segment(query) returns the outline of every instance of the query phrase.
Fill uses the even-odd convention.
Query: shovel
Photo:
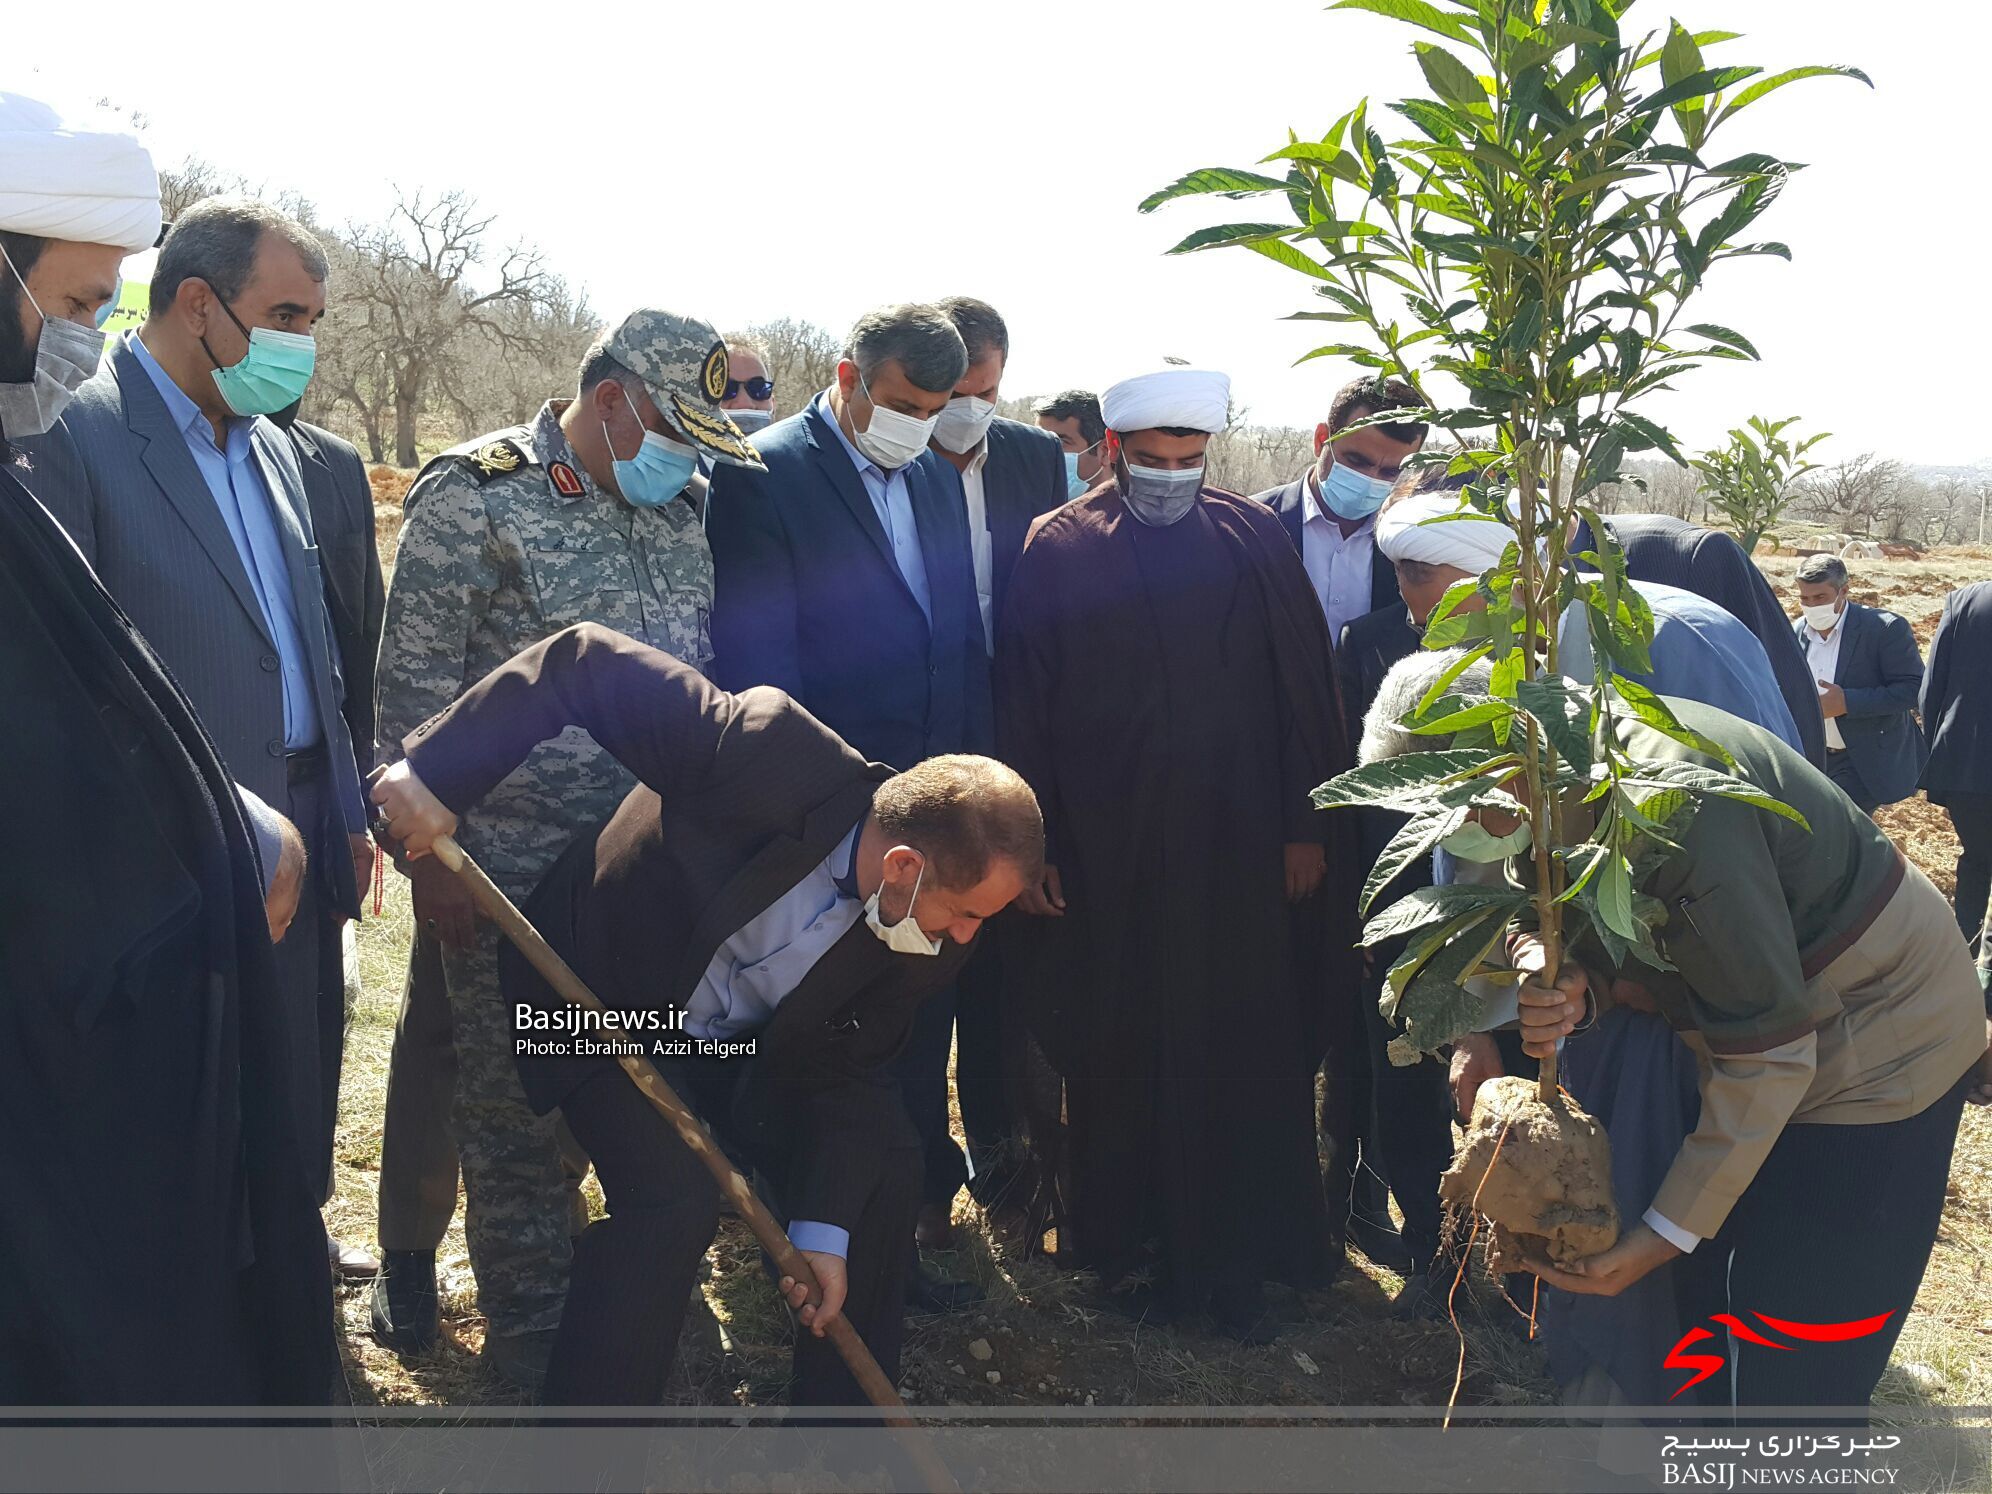
[[[620,1055],[617,1061],[648,1100],[671,1124],[681,1141],[697,1156],[782,1274],[808,1286],[810,1302],[821,1303],[820,1289],[809,1264],[710,1135],[702,1120],[681,1101],[646,1055]],[[431,851],[442,864],[464,881],[476,903],[564,1000],[592,1011],[604,1011],[602,1003],[509,899],[449,835],[435,839]],[[889,1412],[884,1424],[901,1430],[904,1445],[935,1494],[955,1494],[959,1488],[929,1440],[919,1432],[894,1387],[848,1320],[840,1314],[824,1332],[872,1404]]]

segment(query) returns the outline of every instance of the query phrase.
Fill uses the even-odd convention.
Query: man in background
[[[1805,649],[1825,723],[1826,772],[1867,813],[1913,795],[1922,771],[1927,744],[1913,714],[1923,680],[1923,665],[1910,625],[1897,614],[1851,602],[1846,565],[1837,556],[1808,556],[1798,567],[1796,579],[1802,615],[1791,629]]]
[[[1422,448],[1429,427],[1416,421],[1389,422],[1348,431],[1348,424],[1372,415],[1425,408],[1425,398],[1405,381],[1374,376],[1351,381],[1337,391],[1314,435],[1315,465],[1291,483],[1253,495],[1276,512],[1299,553],[1327,621],[1330,639],[1338,641],[1350,621],[1398,601],[1394,568],[1374,547],[1375,516],[1409,459]]]
[[[1992,895],[1992,585],[1992,581],[1968,585],[1948,594],[1932,643],[1919,699],[1919,710],[1929,752],[1920,783],[1932,803],[1944,806],[1960,842],[1953,903],[1959,927],[1969,941],[1978,942]]]
[[[1076,498],[1112,476],[1105,448],[1106,429],[1097,396],[1088,391],[1070,388],[1040,403],[1035,412],[1038,425],[1058,438],[1064,455],[1067,499]]]
[[[923,1243],[939,1247],[952,1243],[951,1206],[964,1180],[1002,1234],[1014,1236],[1022,1226],[1020,1199],[1011,1195],[1019,1179],[1019,1127],[1006,1077],[1002,944],[1003,920],[998,919],[952,993],[946,992],[923,1005],[908,1047],[894,1064],[928,1160],[919,1234]],[[951,297],[938,303],[964,342],[969,361],[936,425],[929,451],[936,475],[961,493],[985,649],[991,656],[1009,581],[1032,521],[1066,499],[1066,465],[1058,439],[1043,430],[995,415],[1009,350],[1008,328],[996,309],[975,298]],[[947,1069],[951,1035],[956,1049],[956,1089],[969,1150],[967,1170],[948,1128]],[[987,751],[993,741],[970,744]]]
[[[646,307],[617,320],[584,357],[575,400],[550,400],[531,424],[492,433],[445,452],[424,469],[407,497],[379,674],[380,726],[386,754],[487,672],[544,638],[580,621],[598,622],[702,670],[710,661],[711,564],[701,518],[689,494],[701,449],[723,463],[753,463],[753,452],[720,407],[729,367],[726,346],[702,320]],[[451,1123],[466,1190],[466,1235],[489,1330],[485,1351],[495,1372],[530,1390],[542,1381],[565,1294],[571,1236],[587,1222],[563,1168],[553,1121],[528,1108],[516,1074],[512,1014],[498,990],[498,930],[475,915],[462,883],[430,858],[410,863],[418,937],[411,956],[410,1003],[426,989],[418,980],[428,944],[440,950],[456,1079]],[[434,1251],[448,1223],[454,1191],[410,1182],[448,1165],[448,1152],[429,1145],[404,1165],[401,1122],[435,1114],[422,1089],[448,1080],[437,1020],[405,1011],[396,1054],[420,1072],[390,1075],[380,1230],[385,1262],[372,1299],[376,1334],[399,1347],[420,1347],[436,1335]],[[568,842],[610,815],[634,780],[584,732],[575,728],[538,747],[465,820],[462,843],[515,902],[523,902]]]
[[[183,212],[160,247],[146,322],[112,346],[104,367],[79,389],[30,481],[186,692],[234,779],[287,816],[303,834],[310,869],[298,913],[276,954],[291,1021],[293,1066],[288,1085],[308,1184],[322,1201],[331,1195],[334,1130],[344,1034],[344,976],[339,925],[360,914],[359,889],[370,881],[374,859],[312,517],[294,447],[268,418],[302,396],[315,361],[311,330],[325,310],[327,260],[315,237],[295,219],[255,199],[216,197]],[[328,1238],[329,1257],[343,1276],[371,1276],[373,1257]]]
[[[1225,1330],[1256,1342],[1270,1337],[1263,1283],[1318,1284],[1334,1271],[1313,1123],[1314,1076],[1327,1046],[1353,1027],[1355,867],[1338,820],[1312,809],[1310,791],[1349,763],[1324,622],[1294,547],[1263,505],[1203,486],[1206,446],[1227,421],[1229,382],[1223,374],[1176,366],[1117,383],[1102,400],[1116,480],[1040,519],[1012,578],[998,644],[1001,754],[1034,786],[1045,816],[1048,851],[1044,882],[1024,892],[1026,958],[1038,958],[1031,1027],[1067,1080],[1072,1196],[1059,1233],[1108,1288],[1107,1305],[1137,1316],[1211,1311]]]
[[[727,376],[720,407],[741,431],[750,437],[770,424],[773,417],[775,386],[770,376],[765,351],[757,341],[745,333],[729,333],[725,338],[728,354]]]

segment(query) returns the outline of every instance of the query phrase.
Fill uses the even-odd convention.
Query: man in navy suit
[[[182,213],[160,248],[146,324],[116,343],[43,446],[34,488],[193,702],[231,777],[297,824],[311,869],[298,912],[275,953],[289,1012],[293,1067],[288,1084],[309,1183],[320,1199],[328,1198],[345,1017],[339,923],[356,916],[373,857],[315,532],[296,452],[268,418],[301,396],[313,362],[312,329],[325,309],[327,261],[309,230],[269,205],[246,198],[211,198]],[[332,1243],[333,1258],[343,1275],[370,1275],[376,1264],[364,1252]]]
[[[1289,484],[1252,495],[1276,512],[1296,547],[1327,618],[1330,639],[1338,641],[1346,624],[1399,600],[1394,568],[1374,547],[1374,517],[1408,459],[1421,449],[1429,427],[1416,421],[1392,422],[1346,431],[1345,426],[1366,416],[1425,407],[1425,399],[1407,382],[1375,376],[1356,379],[1338,390],[1314,436],[1315,465]]]
[[[1918,708],[1930,750],[1921,783],[1931,802],[1944,807],[1960,840],[1953,904],[1960,927],[1968,939],[1977,941],[1987,917],[1988,898],[1992,898],[1992,676],[1984,666],[1992,657],[1992,581],[1981,581],[1948,594],[1933,640]]]
[[[1897,802],[1915,793],[1928,751],[1914,713],[1923,679],[1923,665],[1910,624],[1896,614],[1850,602],[1846,564],[1836,556],[1818,555],[1803,560],[1796,575],[1803,617],[1793,625],[1816,679],[1825,723],[1828,775],[1870,816],[1880,805]]]
[[[1006,1033],[1003,1022],[1003,925],[996,920],[954,991],[923,1005],[913,1035],[895,1066],[926,1153],[927,1168],[920,1234],[926,1244],[949,1243],[951,1202],[965,1181],[1000,1233],[1013,1237],[1023,1224],[1019,1127],[1005,1079],[1005,1048],[1022,1033]],[[1033,520],[1066,501],[1066,466],[1060,442],[1050,431],[995,416],[1009,348],[1008,328],[997,310],[976,298],[951,297],[938,303],[964,342],[969,361],[937,423],[926,459],[964,508],[985,651],[992,655],[1005,592]],[[948,1131],[947,1070],[951,1034],[955,1043],[957,1092],[969,1148],[969,1167]],[[974,751],[993,751],[993,742],[977,742]]]
[[[869,760],[904,768],[933,755],[974,750],[992,741],[989,664],[960,477],[927,451],[938,422],[969,366],[968,350],[945,311],[910,303],[868,313],[854,326],[833,383],[798,414],[771,426],[755,443],[767,471],[723,468],[713,474],[706,515],[716,583],[711,626],[714,680],[732,692],[764,684],[783,689]],[[978,1295],[969,1284],[942,1282],[916,1271],[909,1290],[920,1307],[953,1308]],[[935,1147],[927,1195],[953,1194],[962,1183],[962,1156],[949,1144],[953,1168]],[[925,1084],[901,1085],[911,1115],[933,1111],[931,1075]],[[945,1137],[945,1072],[940,1083],[941,1133]],[[935,1244],[945,1244],[944,1231],[928,1231]]]

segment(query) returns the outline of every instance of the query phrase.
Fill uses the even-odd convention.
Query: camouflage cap
[[[660,411],[696,443],[719,461],[765,471],[752,445],[720,406],[728,375],[728,355],[725,343],[707,322],[653,307],[640,307],[625,314],[606,331],[601,344],[608,355],[643,381]]]

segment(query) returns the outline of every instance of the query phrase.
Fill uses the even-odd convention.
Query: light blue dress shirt
[[[824,954],[864,915],[852,872],[859,827],[854,827],[820,864],[791,889],[720,945],[686,1006],[681,1030],[693,1038],[730,1039],[761,1031]],[[787,1231],[796,1248],[847,1257],[849,1231],[824,1222],[792,1220]]]
[[[251,445],[252,419],[232,418],[228,423],[225,449],[216,445],[208,418],[166,373],[134,331],[127,334],[127,345],[156,386],[221,514],[260,606],[265,629],[277,646],[284,696],[286,750],[301,751],[321,744],[324,735],[296,604],[273,503]]]
[[[836,436],[858,472],[895,557],[899,570],[931,626],[932,618],[930,588],[911,504],[907,474],[903,467],[887,473],[855,446],[845,435],[830,404],[826,390],[815,397],[812,407]]]

